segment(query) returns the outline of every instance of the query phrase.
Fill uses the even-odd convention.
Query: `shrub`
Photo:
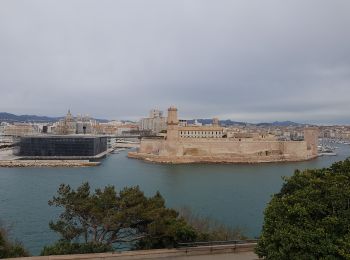
[[[0,227],[0,258],[4,258],[21,257],[28,256],[29,254],[19,242],[13,242],[8,239],[8,233],[6,229],[2,227]]]
[[[281,190],[278,194],[274,195],[271,201],[265,211],[264,223],[262,233],[256,251],[259,256],[268,259],[350,259],[350,253],[349,249],[350,243],[350,161],[348,159],[342,162],[334,163],[331,167],[322,169],[308,170],[301,172],[297,170],[292,177],[286,178]]]
[[[193,213],[191,209],[187,207],[184,207],[179,210],[180,214],[190,226],[192,226],[197,232],[197,241],[219,241],[238,240],[242,240],[248,238],[244,235],[244,231],[239,227],[233,228],[223,224],[209,217],[204,217],[197,214]]]

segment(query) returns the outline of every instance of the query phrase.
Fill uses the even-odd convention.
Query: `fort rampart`
[[[224,139],[215,140],[201,139],[181,139],[174,143],[163,140],[146,139],[142,141],[138,152],[133,152],[129,153],[129,157],[162,163],[197,163],[201,162],[216,163],[251,163],[270,162],[293,161],[301,161],[315,158],[318,154],[313,154],[311,150],[308,150],[306,141],[236,141]]]

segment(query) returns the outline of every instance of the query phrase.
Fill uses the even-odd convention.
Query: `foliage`
[[[156,221],[150,224],[147,229],[146,233],[150,235],[141,239],[138,243],[136,247],[138,249],[170,248],[175,247],[177,243],[184,242],[192,242],[196,240],[197,236],[196,230],[192,227],[186,223],[186,221],[182,218],[177,217],[178,213],[174,210],[173,213],[168,215],[163,215]]]
[[[21,244],[17,242],[13,242],[8,239],[8,237],[6,229],[2,227],[0,227],[0,258],[5,258],[20,257],[27,256],[29,255],[27,251],[25,250]]]
[[[63,208],[64,210],[60,215],[58,221],[49,223],[51,229],[60,234],[62,240],[68,242],[76,241],[86,243],[101,244],[118,247],[137,248],[151,248],[172,247],[179,241],[183,242],[192,241],[196,238],[195,230],[188,225],[183,219],[179,217],[176,211],[165,207],[165,201],[159,193],[148,199],[138,187],[124,188],[118,193],[113,186],[108,186],[103,189],[96,189],[94,193],[90,191],[90,187],[88,183],[84,183],[75,190],[68,185],[60,185],[57,196],[55,196],[49,201],[49,205]]]
[[[179,210],[180,214],[186,221],[190,225],[198,232],[197,241],[219,241],[238,240],[242,240],[248,238],[244,234],[243,230],[239,228],[232,228],[221,223],[211,218],[207,217],[203,217],[197,214],[194,214],[191,209],[187,207],[184,207]]]
[[[257,247],[256,251],[259,256],[269,259],[350,259],[350,159],[344,160],[346,161],[334,163],[331,167],[322,169],[308,170],[301,172],[297,170],[292,177],[286,179],[280,192],[274,196],[266,209],[262,234]]]
[[[72,243],[68,241],[66,241],[60,240],[53,245],[44,247],[41,253],[42,256],[53,255],[79,254],[92,253],[98,253],[114,251],[112,246],[100,243],[94,243],[90,242],[86,243]]]

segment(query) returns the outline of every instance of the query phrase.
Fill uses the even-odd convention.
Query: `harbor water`
[[[11,226],[11,237],[20,241],[34,255],[39,254],[43,246],[50,244],[57,240],[57,235],[50,230],[48,226],[49,221],[55,219],[60,209],[50,207],[47,202],[54,196],[59,185],[63,183],[76,187],[87,180],[93,188],[103,187],[107,185],[115,185],[118,189],[128,186],[139,185],[146,195],[152,195],[159,191],[164,197],[168,206],[176,208],[189,207],[196,213],[213,218],[232,227],[238,227],[244,230],[246,235],[253,238],[259,236],[263,221],[263,212],[272,195],[279,191],[283,182],[282,176],[291,176],[295,169],[316,168],[327,167],[336,161],[342,160],[350,156],[350,145],[338,144],[337,156],[324,156],[310,161],[291,163],[241,164],[202,164],[180,165],[163,165],[147,163],[133,159],[128,159],[126,151],[116,154],[112,154],[103,160],[101,166],[84,168],[0,168],[0,219],[4,225]]]

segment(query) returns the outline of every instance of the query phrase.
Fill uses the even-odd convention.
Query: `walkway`
[[[91,254],[71,255],[49,256],[17,258],[15,259],[32,260],[90,260],[94,259],[105,260],[138,260],[142,259],[163,260],[167,259],[176,260],[209,260],[213,259],[224,260],[255,260],[259,258],[254,253],[254,249],[257,243],[247,243],[245,244],[234,244],[210,246],[202,246],[185,248],[171,249],[145,250],[136,251],[118,252],[109,253]]]

